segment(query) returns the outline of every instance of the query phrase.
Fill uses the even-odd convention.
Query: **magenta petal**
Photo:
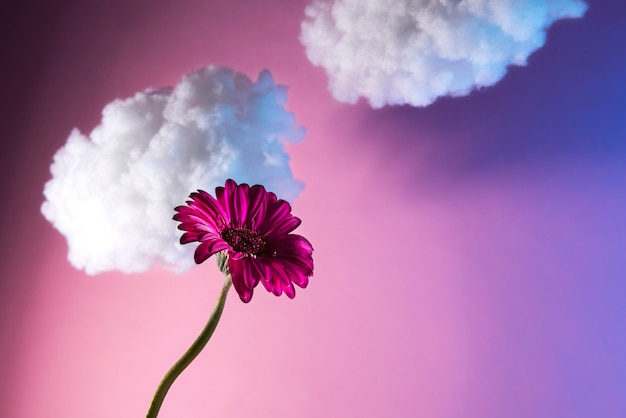
[[[248,211],[244,225],[254,230],[258,228],[264,220],[267,202],[266,195],[267,193],[264,187],[259,185],[250,186],[248,197]]]
[[[309,241],[305,238],[296,234],[289,234],[274,243],[273,248],[276,253],[276,258],[280,260],[288,261],[299,268],[303,273],[308,276],[312,275],[314,266],[313,264],[312,253],[313,249]]]
[[[237,186],[233,195],[232,203],[233,207],[230,213],[234,213],[234,219],[231,217],[231,221],[238,227],[242,227],[246,220],[248,209],[248,194],[249,188],[248,184],[243,183]]]
[[[309,276],[312,276],[313,272],[309,269],[290,260],[283,257],[280,261],[281,266],[286,275],[289,279],[292,282],[303,288],[308,285]]]
[[[224,210],[227,216],[227,222],[232,225],[236,219],[236,214],[234,208],[234,203],[235,195],[237,188],[237,184],[233,179],[228,179],[226,182],[224,187],[218,187],[215,189],[216,191],[217,200],[221,206]]]
[[[292,284],[293,283],[297,285],[301,288],[305,288],[308,286],[309,280],[309,276],[304,274],[301,272],[294,272],[292,276],[291,275],[292,280]]]
[[[272,263],[270,264],[272,277],[275,281],[282,284],[286,284],[291,281],[290,277],[288,273],[280,262],[276,260],[272,260]]]
[[[288,283],[288,284],[283,286],[282,289],[285,294],[291,299],[293,299],[295,296],[295,289],[292,284],[293,283]]]
[[[291,207],[289,203],[283,200],[278,200],[272,204],[268,204],[266,215],[263,223],[260,227],[260,231],[264,236],[270,231],[274,229],[281,224],[287,219],[292,217],[291,213]]]
[[[255,274],[258,278],[257,282],[266,279],[270,277],[270,268],[266,260],[262,259],[257,259],[253,258],[250,260],[256,271]]]
[[[272,278],[267,280],[262,281],[263,285],[265,286],[266,290],[272,293],[276,296],[280,296],[284,292],[288,297],[293,298],[295,295],[295,290],[291,282],[283,283],[279,282],[276,278]]]
[[[245,256],[245,254],[230,249],[228,252],[229,259],[236,260],[240,260],[244,258]]]
[[[303,288],[308,285],[308,277],[312,275],[312,271],[303,269],[301,266],[290,261],[285,259],[281,260],[282,266],[289,278],[291,282],[292,282]]]
[[[180,223],[177,228],[180,230],[189,231],[196,230],[196,225],[198,225],[198,222],[194,221],[190,221],[187,219],[178,221],[182,223]]]
[[[288,217],[284,217],[279,221],[275,223],[273,227],[265,232],[265,236],[271,239],[275,238],[278,239],[278,238],[282,239],[282,236],[285,235],[294,230],[301,224],[301,220],[299,218],[289,215]]]
[[[242,265],[243,275],[243,279],[245,284],[247,288],[253,289],[256,285],[255,276],[251,268],[251,263],[249,263],[250,259],[245,258],[238,262]]]
[[[226,242],[220,238],[214,238],[202,242],[196,249],[194,255],[194,259],[196,264],[200,264],[214,254],[220,251],[226,250],[230,248]]]
[[[191,205],[199,208],[203,211],[208,214],[212,217],[220,217],[224,215],[223,209],[217,200],[212,196],[208,193],[199,189],[197,193],[193,193],[189,196],[193,198],[192,199]]]
[[[179,206],[174,209],[177,213],[173,216],[173,219],[179,221],[186,219],[187,214],[190,210],[191,209],[187,206]]]
[[[215,202],[206,204],[198,201],[201,195],[198,193],[192,193],[193,200],[187,203],[191,206],[185,207],[178,207],[174,209],[178,212],[172,218],[182,223],[178,228],[182,230],[192,230],[199,228],[212,232],[217,233],[221,226],[225,225],[224,215],[223,211],[217,205],[217,201],[211,197]]]
[[[207,233],[200,231],[199,232],[191,231],[189,232],[186,232],[181,236],[180,241],[181,244],[185,244],[196,241],[200,241],[200,237],[201,237]]]
[[[244,269],[243,260],[236,261],[229,258],[228,263],[228,268],[231,275],[233,286],[237,292],[242,302],[247,303],[251,300],[253,293],[253,287],[247,286],[245,279],[245,274]]]
[[[227,223],[226,213],[217,200],[209,194],[201,190],[196,193],[191,194],[192,201],[188,202],[189,208],[187,214],[192,217],[196,216],[205,221],[207,221],[217,226],[221,226]]]
[[[279,240],[273,241],[275,248],[291,252],[300,252],[310,254],[313,252],[313,248],[311,244],[307,239],[300,235],[296,234],[289,234],[285,236],[280,238]]]
[[[286,257],[281,257],[281,262],[287,267],[291,270],[293,270],[304,276],[312,276],[313,272],[312,261],[305,261],[292,257],[288,257],[284,256]]]
[[[259,282],[262,279],[269,276],[269,269],[266,264],[262,261],[255,258],[247,257],[241,261],[244,265],[244,271],[245,275],[244,279],[249,287],[255,287]]]
[[[178,227],[179,230],[188,231],[196,231],[206,233],[212,233],[218,235],[218,231],[212,226],[206,223],[201,223],[197,221],[188,221],[180,223]]]
[[[273,293],[278,296],[279,296],[277,288],[273,280],[271,279],[264,279],[266,280],[262,280],[261,282],[267,291]]]
[[[293,298],[295,295],[295,291],[291,283],[292,278],[282,264],[276,260],[272,260],[269,264],[271,275],[271,286],[272,290],[267,289],[278,296],[284,291],[289,297]]]
[[[225,214],[226,225],[230,225],[231,223],[231,215],[229,207],[225,202],[225,194],[227,193],[225,188],[223,187],[216,187],[215,191],[217,199]]]

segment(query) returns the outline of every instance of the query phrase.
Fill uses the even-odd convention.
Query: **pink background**
[[[315,277],[294,299],[276,298],[259,288],[250,304],[243,305],[232,292],[215,336],[204,351],[174,385],[163,406],[161,417],[348,417],[511,418],[626,417],[626,129],[626,6],[611,0],[592,1],[584,19],[557,23],[549,32],[547,45],[531,57],[528,68],[513,68],[500,84],[464,98],[444,99],[425,109],[398,107],[376,110],[337,103],[329,96],[323,71],[310,65],[297,38],[306,1],[81,1],[22,3],[15,0],[2,5],[2,140],[0,190],[2,194],[0,281],[0,417],[144,417],[158,381],[203,327],[223,280],[211,261],[180,277],[158,269],[142,275],[103,274],[92,278],[68,265],[66,241],[38,212],[52,157],[75,125],[87,133],[98,123],[104,104],[147,88],[176,84],[184,73],[209,64],[224,64],[255,78],[259,70],[269,68],[278,82],[289,86],[289,108],[308,132],[305,142],[289,147],[294,172],[307,186],[293,206],[304,225],[298,230],[315,244]]]

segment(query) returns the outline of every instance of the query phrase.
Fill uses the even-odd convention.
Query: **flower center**
[[[225,228],[220,236],[232,247],[234,251],[242,253],[248,256],[258,256],[262,255],[266,248],[266,244],[265,242],[258,232],[243,228]]]

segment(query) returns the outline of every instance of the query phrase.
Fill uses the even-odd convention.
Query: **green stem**
[[[227,274],[219,297],[210,318],[201,333],[185,353],[171,368],[164,377],[156,391],[146,418],[156,418],[165,397],[169,389],[176,379],[197,356],[205,346],[211,337],[219,321],[225,305],[226,297],[232,283],[231,276]]]

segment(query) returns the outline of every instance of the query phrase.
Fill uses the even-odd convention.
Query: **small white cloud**
[[[306,8],[306,18],[302,23],[300,39],[311,62],[324,68],[329,78],[329,87],[332,94],[339,101],[354,103],[362,96],[374,107],[404,104],[427,106],[443,95],[457,96],[468,95],[474,88],[493,85],[504,76],[509,65],[524,65],[529,55],[544,44],[547,28],[557,19],[582,17],[587,7],[582,0],[336,0],[331,3],[317,0]]]
[[[182,205],[191,191],[202,189],[212,192],[228,178],[252,184],[262,184],[283,198],[292,199],[301,191],[302,183],[294,179],[289,166],[289,158],[282,141],[298,141],[304,136],[304,129],[296,125],[294,115],[285,109],[287,98],[286,88],[275,84],[269,71],[261,72],[256,82],[228,68],[211,66],[189,74],[174,88],[142,92],[129,99],[113,101],[104,108],[101,123],[87,137],[77,130],[72,131],[65,145],[57,151],[51,168],[52,178],[44,187],[45,201],[42,206],[42,213],[67,239],[69,250],[68,258],[74,266],[91,274],[114,270],[128,273],[145,271],[155,264],[181,272],[193,266],[193,246],[182,246],[177,242],[181,234],[172,218],[175,206]]]

